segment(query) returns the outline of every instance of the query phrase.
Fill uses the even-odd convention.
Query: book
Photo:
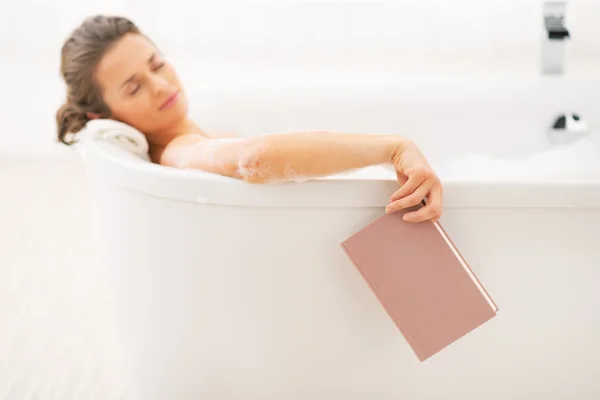
[[[421,362],[439,352],[495,316],[498,310],[497,306],[462,256],[439,222],[426,221],[417,223],[404,221],[402,217],[405,213],[417,209],[415,207],[383,215],[341,243],[342,248],[360,273]]]

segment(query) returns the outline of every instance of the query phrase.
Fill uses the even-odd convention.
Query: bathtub
[[[306,129],[401,133],[414,139],[429,156],[445,186],[443,225],[501,310],[496,317],[421,364],[340,247],[340,242],[382,214],[390,194],[398,188],[392,171],[380,166],[299,183],[256,185],[198,171],[185,171],[151,164],[118,148],[94,140],[86,142],[84,156],[94,214],[94,228],[99,255],[112,285],[122,349],[139,399],[412,399],[600,399],[600,293],[600,164],[594,156],[595,140],[590,136],[562,147],[550,147],[545,140],[546,127],[558,111],[574,110],[597,122],[600,91],[588,91],[590,81],[519,76],[448,76],[400,78],[396,76],[333,76],[329,77],[276,77],[198,84],[189,90],[192,115],[206,130],[234,132],[243,136]]]

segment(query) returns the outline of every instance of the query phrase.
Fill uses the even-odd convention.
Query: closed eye
[[[134,95],[140,90],[141,86],[140,84],[137,84],[134,90],[129,93],[132,97]],[[165,64],[164,62],[154,67],[154,71],[158,71],[159,70],[165,66]]]
[[[136,84],[136,88],[131,92],[130,91],[130,95],[134,95],[138,92],[141,87],[142,86],[138,84],[137,86]]]

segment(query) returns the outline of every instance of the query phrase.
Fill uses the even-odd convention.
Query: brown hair
[[[67,134],[75,134],[81,130],[89,120],[86,113],[90,112],[108,117],[112,113],[103,100],[101,89],[94,80],[94,70],[106,52],[120,39],[127,34],[142,34],[136,25],[125,17],[96,15],[85,19],[82,24],[73,31],[62,47],[60,73],[67,86],[67,97],[65,102],[58,110],[56,116],[58,141],[68,145],[75,144],[76,140],[66,138]]]

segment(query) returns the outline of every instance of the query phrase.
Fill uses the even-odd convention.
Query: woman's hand
[[[386,208],[386,213],[394,212],[399,210],[418,205],[425,199],[427,204],[416,211],[408,212],[404,215],[403,220],[411,222],[421,222],[431,219],[434,223],[440,218],[442,211],[442,201],[443,189],[440,181],[436,174],[430,166],[425,157],[414,143],[409,142],[397,149],[392,156],[392,163],[396,170],[396,174],[401,186],[390,198],[390,202]]]

